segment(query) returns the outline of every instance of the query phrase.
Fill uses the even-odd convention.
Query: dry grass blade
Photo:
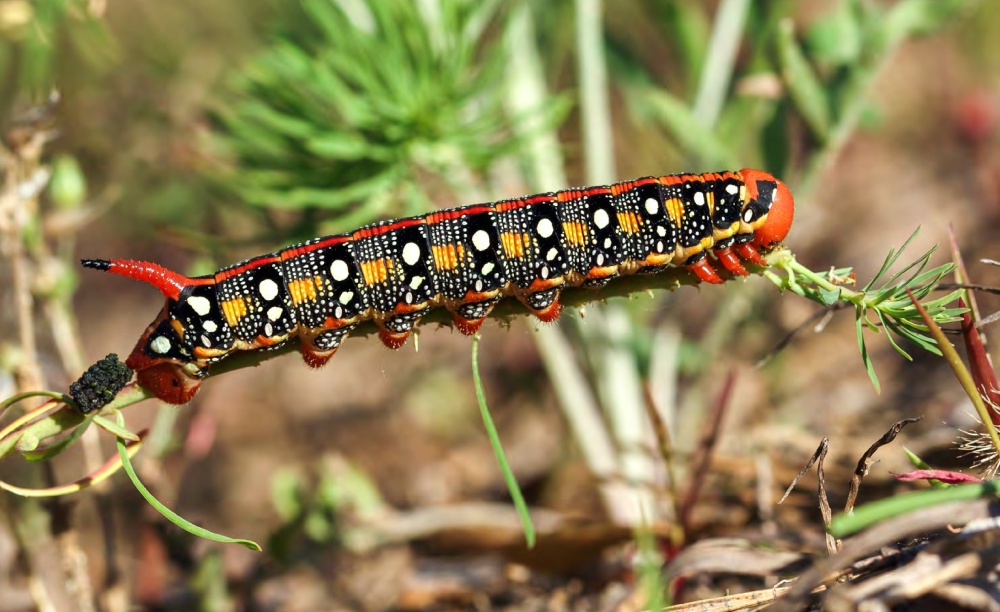
[[[958,580],[966,580],[972,578],[993,558],[994,562],[998,551],[994,548],[982,551],[972,551],[948,559],[949,555],[927,550],[917,554],[913,561],[899,568],[849,587],[843,587],[832,591],[828,599],[830,606],[835,607],[841,605],[856,608],[864,605],[867,600],[877,599],[878,605],[892,606],[905,603],[929,594],[941,587]]]
[[[675,465],[675,452],[667,426],[660,413],[656,408],[648,384],[643,386],[645,413],[650,421],[657,445],[657,450],[662,460],[667,473],[667,479],[669,499],[676,503],[680,497],[677,472]],[[679,520],[671,523],[667,536],[673,546],[680,549],[687,540],[687,524]],[[675,507],[675,516],[680,516],[680,510]]]
[[[790,576],[805,569],[810,561],[809,557],[804,553],[778,551],[762,547],[757,547],[750,541],[740,538],[718,538],[699,541],[686,548],[667,565],[664,571],[664,580],[669,583],[676,579],[703,573],[718,573],[760,577],[779,575]]]
[[[678,515],[679,521],[687,534],[689,528],[691,515],[702,487],[706,481],[712,454],[717,442],[723,419],[729,405],[736,378],[735,371],[730,371],[726,378],[709,418],[704,421],[702,433],[692,455],[688,487],[681,501]]]
[[[799,472],[787,488],[784,494],[778,502],[778,504],[782,504],[804,475],[811,469],[812,465],[825,456],[829,447],[829,438],[823,438],[820,444],[805,466]]]
[[[963,525],[973,520],[989,518],[1000,514],[1000,504],[990,498],[959,501],[922,508],[919,512],[912,512],[882,522],[862,533],[845,541],[839,554],[819,562],[801,576],[785,597],[780,598],[770,610],[774,612],[788,612],[801,609],[806,606],[816,588],[833,580],[844,570],[861,560],[886,547],[921,534],[942,530],[954,525]]]
[[[769,604],[786,592],[791,587],[775,587],[770,589],[766,589],[716,598],[696,601],[668,607],[666,612],[730,612],[748,609],[754,609]]]
[[[825,481],[825,474],[823,466],[825,458],[829,449],[829,438],[824,438],[808,462],[793,480],[778,503],[782,504],[801,479],[811,468],[813,464],[817,465],[819,509],[827,532],[825,536],[827,550],[830,555],[836,554],[839,548],[838,541],[828,532],[832,519],[832,510],[829,503]]]
[[[1000,320],[1000,311],[999,311],[985,317],[978,322],[977,327],[981,328]]]
[[[1000,605],[993,594],[976,586],[957,583],[951,583],[937,588],[932,591],[935,596],[946,602],[965,609],[974,610],[980,610],[988,612],[1000,612]]]
[[[851,483],[845,507],[845,514],[853,511],[861,483],[871,465],[871,459],[877,450],[891,443],[906,425],[920,421],[923,417],[905,419],[895,422],[883,436],[868,448],[858,461]]]
[[[828,449],[829,444],[828,439],[824,439],[826,443],[823,451],[819,456],[817,460],[817,473],[818,487],[817,492],[820,511],[825,529],[825,542],[828,554],[833,556],[839,550],[840,544],[833,535],[828,532],[832,521],[832,510],[830,505],[826,487],[824,464]]]

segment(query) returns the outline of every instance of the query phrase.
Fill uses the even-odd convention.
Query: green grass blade
[[[939,489],[920,491],[901,495],[867,504],[858,508],[851,514],[842,514],[834,517],[829,532],[837,538],[843,538],[884,520],[934,505],[949,502],[971,500],[997,495],[1000,482],[993,481],[982,484],[951,487],[947,489]]]
[[[238,544],[255,551],[260,552],[261,548],[256,542],[249,540],[232,538],[207,530],[192,523],[181,517],[156,499],[150,491],[140,481],[131,464],[124,441],[118,437],[116,441],[123,467],[133,484],[144,499],[168,520],[180,528],[198,537],[222,543],[229,543]],[[118,418],[118,425],[124,427],[124,420],[120,412]]]
[[[472,372],[477,400],[480,408],[481,416],[496,457],[502,471],[503,477],[524,529],[526,542],[529,549],[534,547],[536,539],[535,529],[528,508],[516,479],[509,465],[495,426],[488,408],[478,366],[478,352],[479,336],[477,335],[473,338],[472,347]]]

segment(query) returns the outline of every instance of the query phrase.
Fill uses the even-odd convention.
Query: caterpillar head
[[[743,220],[754,228],[754,245],[764,248],[769,247],[785,238],[791,226],[794,216],[794,200],[790,192],[783,182],[766,172],[750,169],[743,169],[739,173],[744,181],[747,191],[747,198],[743,213]]]
[[[206,372],[193,361],[191,350],[184,342],[184,333],[170,316],[171,304],[169,300],[157,317],[147,328],[136,344],[126,361],[126,365],[136,371],[137,381],[144,388],[163,401],[173,404],[184,404],[191,400],[197,391]]]
[[[185,404],[193,398],[207,373],[201,365],[204,361],[203,349],[194,344],[196,325],[215,320],[202,315],[216,317],[217,307],[211,287],[211,279],[191,279],[172,272],[152,263],[123,260],[82,260],[83,266],[123,275],[152,284],[166,296],[167,302],[139,339],[126,361],[126,365],[136,372],[137,383],[162,401],[174,404]],[[203,332],[200,337],[205,341],[214,340],[217,334],[213,334],[211,339]]]

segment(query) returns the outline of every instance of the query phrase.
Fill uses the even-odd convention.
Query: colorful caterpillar
[[[670,175],[462,207],[373,224],[348,234],[321,237],[228,267],[210,276],[188,278],[151,263],[122,260],[82,260],[85,267],[108,271],[152,284],[168,298],[164,307],[142,336],[125,363],[136,372],[138,383],[163,401],[182,405],[194,396],[210,365],[237,351],[269,349],[298,336],[303,359],[312,367],[324,366],[353,328],[363,321],[373,321],[385,346],[399,348],[428,309],[441,306],[452,313],[456,327],[464,334],[474,334],[500,298],[514,296],[544,322],[559,317],[561,288],[579,286],[599,287],[618,275],[655,272],[671,265],[684,265],[705,283],[723,283],[707,258],[709,250],[732,275],[747,275],[741,259],[765,266],[757,248],[767,248],[786,237],[794,215],[793,199],[785,184],[766,172],[746,169],[736,172]]]

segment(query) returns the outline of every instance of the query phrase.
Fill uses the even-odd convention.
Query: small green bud
[[[50,196],[60,209],[72,209],[78,207],[83,201],[86,195],[86,181],[77,160],[73,156],[62,155],[56,158],[52,166],[52,175],[49,187]]]

